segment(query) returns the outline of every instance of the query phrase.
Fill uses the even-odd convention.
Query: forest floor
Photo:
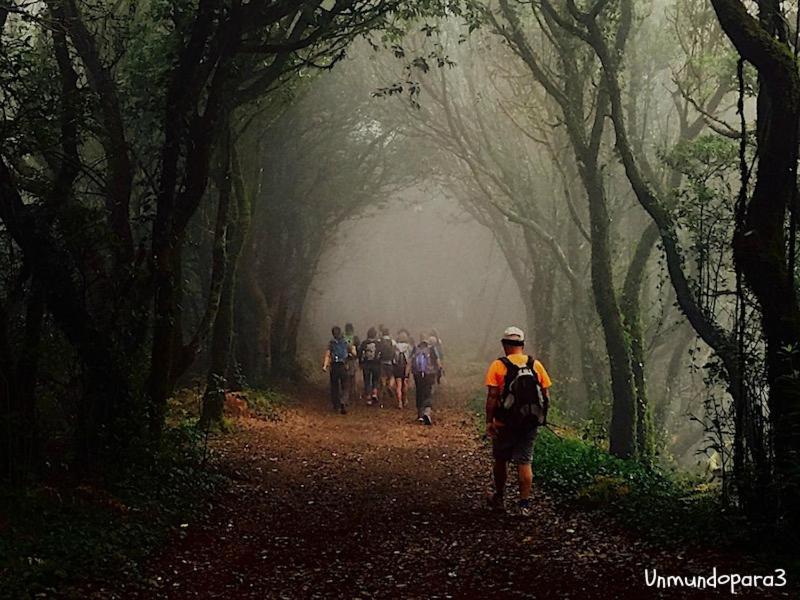
[[[145,582],[104,584],[94,587],[92,596],[99,598],[514,598],[696,598],[730,596],[727,586],[701,592],[689,589],[656,590],[645,586],[645,569],[657,569],[659,575],[710,575],[715,566],[718,573],[770,574],[743,558],[705,548],[666,548],[645,540],[604,516],[575,508],[535,489],[536,518],[523,521],[511,514],[497,516],[484,509],[490,482],[489,448],[479,438],[465,402],[445,387],[435,399],[435,424],[430,428],[416,423],[414,409],[353,407],[348,415],[334,414],[322,391],[312,391],[284,411],[279,422],[242,418],[236,432],[214,441],[214,450],[233,482],[204,516],[179,528],[165,548],[145,566]],[[751,588],[739,588],[740,597],[794,597],[786,587],[759,592]],[[517,495],[509,492],[509,505]]]

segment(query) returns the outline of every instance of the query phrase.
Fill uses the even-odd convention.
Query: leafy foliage
[[[582,440],[575,431],[556,427],[557,434],[550,428],[540,430],[535,446],[533,467],[535,481],[546,490],[585,509],[601,511],[655,539],[677,545],[689,542],[728,543],[744,542],[752,532],[744,524],[744,517],[724,509],[718,487],[704,483],[699,477],[669,471],[630,459],[626,460],[615,457],[584,436]],[[476,417],[476,424],[482,436],[485,432],[482,416],[482,396],[476,395],[470,403],[470,409]]]
[[[20,490],[6,490],[0,498],[2,533],[0,537],[0,588],[9,597],[22,598],[62,593],[91,573],[98,580],[121,577],[136,578],[139,574],[139,564],[167,535],[203,507],[204,502],[224,485],[225,479],[203,467],[203,436],[189,420],[167,430],[161,448],[151,458],[126,466],[123,471],[97,483],[83,483],[76,486],[55,484]]]
[[[576,500],[582,506],[607,512],[655,537],[678,543],[689,541],[713,541],[722,538],[735,539],[741,532],[740,527],[731,527],[736,518],[724,512],[715,489],[702,485],[699,480],[666,472],[656,467],[647,467],[635,461],[619,459],[593,445],[572,437],[559,437],[549,430],[540,431],[534,454],[534,473],[546,488],[562,496]]]

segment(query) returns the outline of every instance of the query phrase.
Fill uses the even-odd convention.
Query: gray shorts
[[[509,462],[516,465],[531,464],[533,456],[533,446],[538,433],[538,427],[531,430],[517,430],[501,428],[493,440],[493,458],[498,461]]]

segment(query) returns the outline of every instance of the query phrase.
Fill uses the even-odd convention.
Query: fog
[[[571,583],[585,596],[647,597],[633,589],[642,565],[700,573],[703,562],[673,549],[728,539],[707,556],[709,566],[768,565],[764,556],[800,532],[800,16],[796,0],[0,0],[0,590],[72,597],[525,597],[529,588],[567,590]],[[331,328],[351,323],[362,340],[371,326],[417,338],[436,331],[445,346],[444,378],[436,354],[422,347],[411,360],[388,345],[358,351]],[[473,518],[486,484],[498,519],[507,501],[504,472],[516,479],[519,517],[533,516],[532,538],[510,522]],[[501,559],[482,578],[462,567],[489,556],[553,557],[565,568],[512,574]],[[499,343],[505,327],[524,329],[526,353],[540,360],[522,380],[508,363],[489,362],[516,345]],[[727,554],[733,547],[758,549],[759,562]]]
[[[435,328],[450,350],[468,361],[483,358],[487,351],[499,353],[499,341],[504,327],[511,324],[525,325],[525,311],[516,285],[491,232],[464,213],[458,202],[434,185],[425,186],[423,182],[388,199],[384,207],[340,224],[322,258],[309,295],[308,306],[303,323],[305,339],[313,340],[317,348],[323,348],[330,336],[331,325],[352,322],[358,335],[364,336],[368,327],[384,324],[394,333],[402,326],[416,337]]]
[[[554,399],[562,424],[615,456],[674,468],[716,453],[743,486],[755,472],[762,478],[741,497],[758,498],[770,474],[789,465],[800,426],[793,383],[799,370],[800,322],[796,198],[797,142],[786,138],[796,118],[760,87],[767,74],[736,49],[712,6],[729,0],[599,1],[596,6],[504,0],[457,2],[256,2],[190,3],[78,1],[66,3],[18,2],[0,10],[0,98],[4,108],[0,153],[0,373],[8,383],[7,423],[36,423],[41,412],[53,429],[22,428],[5,464],[47,439],[71,439],[86,459],[112,437],[123,448],[137,440],[158,441],[172,400],[188,384],[203,387],[203,423],[221,423],[224,392],[266,388],[315,374],[332,326],[352,322],[362,338],[370,326],[405,328],[415,337],[436,329],[447,347],[450,365],[468,364],[476,374],[499,352],[498,337],[508,324],[525,329],[529,348],[555,375]],[[796,8],[786,9],[761,39],[787,47],[764,55],[796,56]]]
[[[269,138],[303,122],[302,114],[314,114],[308,141],[272,150],[265,164],[264,206],[281,197],[288,210],[309,213],[303,236],[311,248],[295,268],[263,272],[273,287],[296,289],[288,308],[299,312],[297,355],[317,362],[334,326],[351,322],[362,338],[370,326],[386,325],[394,333],[405,327],[416,337],[435,328],[447,345],[451,365],[487,361],[500,351],[498,340],[504,327],[514,324],[526,330],[528,352],[544,359],[555,375],[559,410],[601,437],[612,412],[614,376],[607,376],[615,310],[638,320],[636,376],[654,402],[657,435],[683,466],[694,466],[704,442],[705,411],[725,392],[700,369],[714,356],[695,336],[681,314],[647,220],[609,144],[596,148],[602,191],[583,178],[556,110],[509,48],[483,33],[466,39],[455,21],[442,23],[441,47],[424,37],[408,37],[405,52],[414,55],[443,55],[453,63],[432,69],[410,69],[404,59],[360,42],[336,68],[309,81],[300,96],[262,135]],[[660,91],[669,78],[664,66],[643,65],[654,73],[642,89],[652,110],[668,110],[670,100]],[[681,136],[669,118],[653,121],[646,147],[657,153]],[[715,283],[702,275],[697,282],[718,289],[731,283],[729,271],[717,269]],[[729,325],[733,303],[716,303],[718,318]],[[685,244],[699,243],[692,226],[679,230]],[[601,204],[609,214],[607,226],[592,206]],[[279,283],[284,272],[303,272],[301,277]],[[592,283],[604,271],[617,282]],[[617,299],[603,299],[606,290],[615,287]],[[729,260],[722,246],[714,260]],[[719,221],[714,235],[724,234],[724,222]],[[699,264],[708,265],[709,256],[698,255]],[[286,232],[298,226],[287,221]]]

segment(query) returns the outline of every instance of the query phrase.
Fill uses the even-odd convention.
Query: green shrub
[[[147,458],[143,457],[103,481],[84,481],[67,485],[44,485],[18,490],[5,490],[0,498],[0,588],[7,597],[22,598],[63,594],[80,579],[137,578],[139,562],[177,525],[190,519],[206,500],[224,484],[224,479],[204,468],[205,449],[203,434],[188,420],[165,432],[161,447]]]
[[[558,436],[548,427],[539,431],[534,454],[534,476],[538,484],[561,499],[571,501],[583,508],[602,511],[650,536],[677,543],[696,541],[733,543],[754,535],[739,516],[723,507],[717,488],[702,484],[699,478],[663,470],[657,466],[616,458],[600,447],[590,433],[591,426],[585,424],[580,433],[559,429]],[[469,408],[481,436],[485,434],[484,406],[485,394],[477,393],[470,399]],[[550,420],[559,421],[557,411],[551,411]]]
[[[743,534],[743,528],[737,517],[723,508],[717,490],[701,484],[701,480],[689,476],[665,471],[655,466],[644,465],[634,460],[622,460],[583,440],[567,436],[556,435],[548,429],[543,429],[538,437],[534,454],[534,475],[545,488],[586,508],[599,509],[612,515],[652,536],[678,542],[693,541],[734,541]]]
[[[246,399],[249,410],[255,415],[271,420],[277,420],[280,408],[286,406],[289,402],[289,397],[281,392],[273,389],[246,389],[243,393]]]

